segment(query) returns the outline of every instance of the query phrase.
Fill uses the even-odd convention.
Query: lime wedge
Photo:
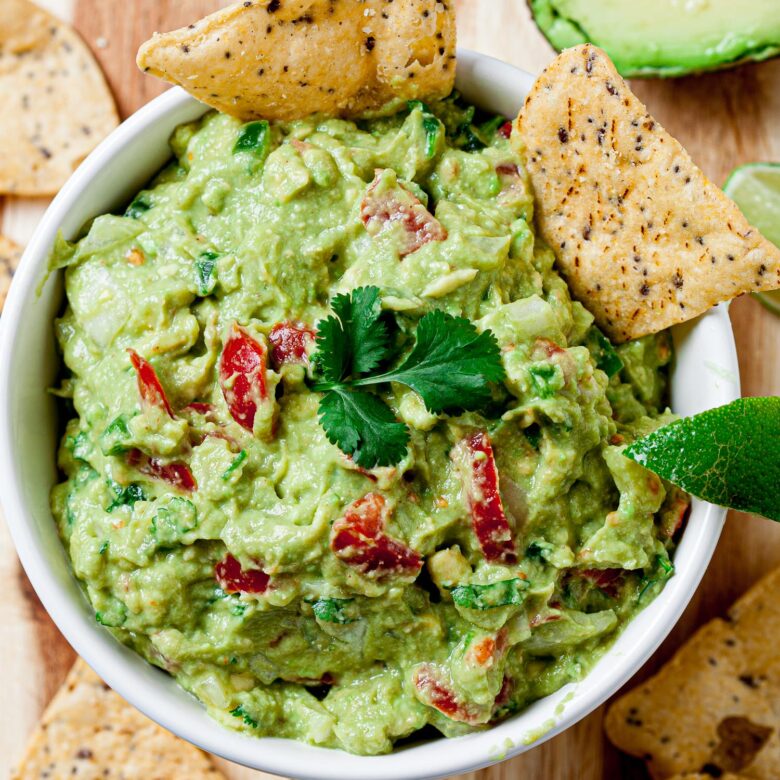
[[[709,502],[760,515],[780,522],[780,397],[738,399],[732,403],[671,423],[636,441],[624,450],[623,454],[690,493]]]
[[[735,201],[750,223],[756,227],[771,242],[780,248],[780,163],[750,163],[735,168],[728,177],[723,189],[730,198]],[[760,292],[752,294],[773,313],[780,315],[780,290]]]

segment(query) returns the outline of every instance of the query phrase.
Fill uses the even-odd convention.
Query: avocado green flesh
[[[529,0],[536,23],[553,46],[559,50],[589,41],[605,50],[623,76],[678,76],[730,66],[746,61],[761,61],[780,54],[780,17],[776,0],[746,0],[737,4],[730,0]]]
[[[168,671],[224,725],[256,736],[288,737],[363,754],[379,754],[429,723],[450,736],[478,729],[581,677],[633,616],[661,590],[673,545],[668,528],[675,497],[655,476],[621,455],[622,446],[670,419],[662,410],[670,343],[666,333],[616,347],[623,368],[609,380],[586,345],[592,320],[553,268],[554,254],[533,235],[531,194],[520,156],[499,133],[486,134],[487,148],[466,152],[451,145],[469,114],[450,99],[429,107],[447,126],[431,148],[430,118],[420,109],[356,124],[330,118],[271,125],[260,152],[240,148],[241,123],[216,113],[176,130],[171,143],[174,159],[138,197],[130,216],[100,215],[75,245],[59,239],[51,266],[65,268],[67,307],[56,326],[66,369],[60,390],[74,408],[58,455],[65,480],[52,491],[53,510],[73,567],[101,623],[152,663]],[[383,396],[412,431],[408,455],[397,467],[364,474],[327,440],[317,420],[318,395],[307,388],[307,366],[288,364],[265,373],[273,413],[249,431],[233,421],[218,380],[221,347],[235,321],[263,343],[276,323],[293,320],[313,326],[328,313],[331,296],[367,284],[377,285],[401,332],[411,334],[420,316],[436,306],[490,328],[500,343],[507,377],[490,413],[434,418],[411,391],[395,386]],[[504,507],[512,527],[519,561],[511,566],[486,561],[472,527],[470,508],[451,448],[476,430],[488,431],[495,452]],[[384,495],[389,512],[385,533],[424,557],[420,576],[371,576],[340,560],[330,548],[330,528],[350,504],[371,491]],[[395,221],[370,235],[359,212],[378,168],[383,188],[403,187],[424,201],[448,233],[408,254],[403,225]],[[216,583],[215,568],[230,553],[246,570],[261,568],[271,579],[264,593],[227,593]],[[151,361],[175,413],[142,407],[128,348]],[[162,463],[187,463],[198,487],[187,494],[127,458],[131,448]],[[447,717],[416,682],[423,667],[451,692],[470,722]],[[575,570],[626,568],[615,588],[598,587]],[[212,404],[208,415],[185,410],[193,402]],[[540,386],[533,378],[543,366],[550,380]]]

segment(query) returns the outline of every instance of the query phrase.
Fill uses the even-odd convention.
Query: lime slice
[[[624,450],[623,454],[690,493],[709,502],[764,516],[780,522],[780,397],[744,398],[662,427],[633,443]]]
[[[780,163],[750,163],[735,168],[729,176],[723,189],[730,198],[735,201],[751,224],[758,228],[761,233],[776,246],[780,247]],[[780,315],[780,289],[775,291],[754,293],[753,295],[773,313]]]

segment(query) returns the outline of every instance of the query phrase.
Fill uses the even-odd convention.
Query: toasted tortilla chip
[[[12,278],[22,253],[21,247],[6,237],[0,235],[0,313],[3,309]]]
[[[147,719],[104,684],[83,661],[79,660],[46,711],[21,763],[12,775],[12,780],[38,780],[76,777],[85,780],[120,778],[127,780],[169,780],[173,778],[224,780],[224,776],[216,770],[206,754],[168,732]]]
[[[114,103],[99,67],[81,38],[68,26],[27,0],[0,0],[0,139],[0,193],[36,196],[55,194],[83,159],[118,123]]]
[[[746,292],[780,288],[780,251],[748,224],[736,205],[697,168],[683,148],[647,112],[646,107],[633,95],[604,52],[588,44],[566,50],[539,76],[516,123],[526,149],[527,163],[538,205],[537,220],[541,233],[557,254],[558,264],[575,296],[593,313],[599,326],[618,342],[646,335],[697,316],[714,305]]]
[[[233,5],[178,31],[156,35],[139,49],[138,65],[145,71],[179,85],[208,105],[243,119],[289,120],[317,113],[339,116],[353,116],[376,110],[395,100],[445,97],[453,89],[455,72],[455,14],[453,0],[405,0],[393,3],[386,0],[254,0]]]
[[[780,637],[780,602],[777,597],[780,580],[780,568],[762,580],[731,607],[727,621],[717,619],[702,627],[655,676],[619,699],[608,711],[605,726],[609,738],[620,749],[646,759],[653,778],[666,778],[674,774],[699,773],[711,777],[725,776],[730,773],[751,778],[774,780],[780,776],[780,660],[776,652]]]

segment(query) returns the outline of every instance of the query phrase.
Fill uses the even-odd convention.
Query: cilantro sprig
[[[382,314],[380,290],[369,285],[335,297],[332,303],[333,314],[319,323],[314,361],[321,380],[311,388],[324,394],[319,407],[319,419],[328,439],[363,468],[393,465],[404,458],[409,440],[409,431],[406,425],[398,421],[386,401],[368,389],[394,382],[408,386],[421,397],[427,409],[434,414],[476,410],[491,400],[490,384],[505,378],[498,343],[489,329],[480,333],[469,320],[436,310],[423,316],[417,326],[414,346],[400,365],[383,372],[378,369],[392,354],[391,336]]]

